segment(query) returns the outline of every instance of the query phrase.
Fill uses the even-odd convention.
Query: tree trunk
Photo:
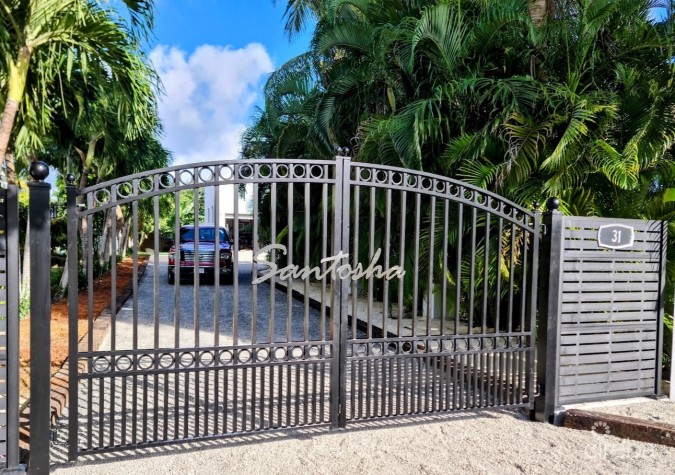
[[[97,144],[98,138],[94,138],[89,141],[86,155],[81,150],[77,149],[77,151],[83,163],[82,173],[80,177],[79,188],[81,190],[87,187],[88,174],[90,173],[94,157],[96,144]],[[88,269],[88,247],[94,243],[89,243],[87,238],[88,226],[87,218],[80,220],[80,238],[82,253],[83,268]],[[84,204],[84,196],[77,196],[77,203],[79,205]]]
[[[535,26],[540,27],[545,21],[549,8],[549,0],[529,0],[529,10],[531,19]]]
[[[66,255],[66,259],[64,263],[64,267],[62,275],[60,281],[59,286],[60,290],[60,294],[63,295],[68,286],[68,276],[69,278],[68,269],[68,265],[70,257],[67,252]]]
[[[0,170],[6,162],[7,179],[8,183],[15,184],[15,169],[13,155],[7,155],[7,151],[9,147],[9,142],[19,108],[24,95],[31,55],[30,49],[23,45],[19,50],[16,61],[10,60],[8,80],[8,94],[0,125]]]

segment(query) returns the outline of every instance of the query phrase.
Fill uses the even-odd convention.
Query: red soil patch
[[[68,314],[67,297],[52,304],[51,309],[51,374],[53,375],[61,368],[68,357]],[[30,374],[29,370],[30,358],[30,317],[20,321],[20,398],[24,400],[29,398],[29,392]],[[105,308],[110,306],[111,300],[111,273],[109,272],[94,280],[93,299],[93,315],[97,318]],[[117,282],[118,298],[131,285],[133,276],[133,258],[126,258],[117,264]],[[86,289],[78,292],[78,341],[86,335],[88,327],[87,318],[87,305],[88,293]],[[139,260],[139,276],[142,269],[147,263],[147,256],[141,256]],[[118,304],[122,303],[118,299]]]

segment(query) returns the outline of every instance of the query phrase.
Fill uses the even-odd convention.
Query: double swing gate
[[[78,190],[71,180],[68,190],[70,353],[70,364],[69,457],[75,460],[79,455],[307,426],[343,427],[351,421],[497,406],[533,408],[534,326],[540,217],[496,195],[453,179],[392,167],[354,162],[340,155],[332,160],[239,160],[178,166],[134,175]],[[226,253],[231,253],[231,266],[211,277],[201,268],[221,267]],[[113,303],[103,312],[97,302],[101,291],[109,295]],[[223,229],[209,244],[201,240],[202,232]],[[192,243],[180,242],[186,226],[194,226]],[[77,297],[78,279],[85,281],[85,290]],[[172,230],[173,244],[159,231]],[[119,296],[128,281],[127,300]],[[96,277],[109,268],[111,278]],[[169,276],[169,259],[175,271]]]

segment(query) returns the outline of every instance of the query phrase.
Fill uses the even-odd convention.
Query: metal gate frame
[[[430,228],[433,232],[437,201],[445,206],[443,275],[449,272],[447,251],[449,235],[447,217],[450,204],[456,204],[460,228],[456,267],[461,276],[464,253],[471,252],[470,303],[461,299],[458,283],[455,331],[434,335],[428,322],[425,335],[416,335],[413,327],[412,336],[393,338],[385,331],[381,338],[348,337],[350,329],[356,335],[356,314],[349,309],[350,278],[333,279],[332,335],[325,343],[331,347],[330,353],[321,357],[330,362],[330,428],[343,428],[353,419],[388,417],[484,407],[523,407],[532,409],[535,390],[534,373],[534,335],[537,301],[536,285],[539,256],[540,213],[529,211],[493,193],[453,179],[400,168],[352,162],[344,148],[333,160],[283,160],[259,159],[201,163],[144,172],[79,190],[75,187],[75,177],[69,176],[67,187],[70,339],[70,377],[69,458],[74,461],[80,454],[106,452],[242,434],[235,428],[235,432],[159,439],[120,445],[114,443],[98,446],[89,438],[86,449],[80,449],[78,437],[78,382],[97,379],[104,389],[103,377],[94,370],[96,362],[106,363],[113,374],[120,356],[113,351],[96,353],[94,347],[80,353],[77,338],[78,220],[91,220],[94,213],[123,204],[132,204],[134,234],[138,226],[137,204],[140,199],[153,198],[156,221],[159,215],[159,194],[218,185],[249,183],[303,183],[308,191],[310,183],[332,184],[332,251],[348,254],[356,236],[350,225],[358,205],[359,190],[370,189],[372,198],[380,190],[387,195],[387,223],[391,217],[391,193],[409,194],[416,207],[416,231],[421,230],[420,209],[423,200],[430,200],[432,208]],[[496,310],[498,315],[502,300],[514,301],[514,285],[521,289],[519,315],[512,322],[510,306],[508,328],[501,330],[499,324],[490,329],[487,324],[489,279],[490,239],[496,239],[498,250],[493,258],[501,265],[503,253],[508,245],[512,256],[503,262],[510,266],[509,279],[500,288],[501,268],[496,275]],[[376,373],[389,374],[387,390],[381,380],[382,403],[390,409],[360,417],[347,416],[347,406],[359,390],[369,406],[372,389],[352,385],[348,396],[349,370],[359,359],[368,360],[366,374],[371,375],[371,361]],[[159,362],[163,354],[176,354],[172,364],[178,365],[182,348],[156,348],[149,350],[134,350],[125,354],[133,374],[112,377],[137,379],[162,373]],[[197,362],[205,351],[214,356],[224,349],[216,347],[194,350],[195,373],[202,370]],[[138,244],[134,238],[134,313],[139,305],[136,298]],[[458,330],[461,304],[471,313],[465,332]],[[418,308],[419,240],[416,249],[414,308]],[[407,395],[410,388],[412,398],[418,395],[417,403],[400,410],[401,392]],[[484,263],[483,276],[473,275],[482,248]],[[88,242],[90,288],[92,284],[91,255],[92,237],[89,233]],[[474,331],[474,319],[480,320],[478,308],[482,305],[482,331]],[[312,174],[316,170],[334,168],[334,176]],[[147,355],[152,360],[146,372],[138,362]],[[274,175],[282,165],[288,173],[283,179]],[[375,348],[396,347],[392,352],[375,353]],[[182,173],[191,174],[192,182],[181,182]],[[234,253],[239,252],[237,231],[235,226]],[[405,366],[405,382],[402,376],[391,376]],[[412,381],[408,382],[408,360],[418,366],[409,368]],[[369,203],[372,223],[375,205],[372,199]],[[482,219],[487,220],[483,231],[476,232]],[[457,397],[457,388],[460,384],[466,396]],[[360,355],[358,345],[367,345],[366,353]],[[462,251],[465,230],[469,246]],[[479,278],[483,278],[483,289],[475,289]],[[262,174],[263,167],[273,172],[271,176]],[[294,178],[296,168],[306,173]],[[199,279],[195,273],[195,299]],[[430,263],[429,284],[434,282]],[[232,172],[226,178],[221,173],[226,169]],[[78,195],[87,201],[78,206]],[[398,396],[397,411],[391,410]],[[259,351],[254,341],[250,351]],[[247,432],[267,429],[251,427]],[[257,248],[257,234],[254,238],[254,253]],[[305,194],[305,210],[310,203]],[[110,416],[111,432],[115,419]],[[195,211],[199,206],[195,193]],[[180,222],[176,219],[176,237]],[[87,403],[91,412],[91,395]],[[177,374],[180,368],[169,368]],[[515,282],[518,271],[521,281]]]

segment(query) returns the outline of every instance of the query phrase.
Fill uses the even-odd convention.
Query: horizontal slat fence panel
[[[560,340],[558,388],[558,404],[563,405],[604,399],[654,394],[658,379],[659,341],[659,327],[662,309],[664,238],[664,228],[662,222],[601,218],[564,217],[561,299],[560,300]],[[633,228],[633,242],[618,250],[599,246],[599,228],[608,225],[620,225],[622,232],[630,232],[629,226]]]

